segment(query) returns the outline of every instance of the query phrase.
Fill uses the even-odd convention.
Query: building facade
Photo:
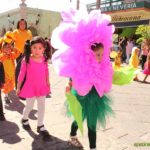
[[[28,24],[28,27],[31,31],[33,35],[34,36],[39,35],[43,37],[51,37],[52,32],[56,26],[60,23],[61,19],[60,13],[58,12],[51,11],[40,9],[35,8],[31,8],[27,7],[23,0],[22,1],[22,2],[19,6],[19,8],[14,9],[0,14],[0,36],[2,37],[5,33],[7,31],[16,29],[17,24],[18,20],[19,20],[22,18],[26,19]]]
[[[100,8],[103,13],[109,14],[112,18],[112,22],[115,26],[117,28],[134,27],[138,27],[136,26],[144,24],[146,25],[150,25],[150,0],[101,0]],[[87,5],[88,10],[90,11],[94,9],[96,9],[96,4],[92,3],[94,4],[91,4]]]

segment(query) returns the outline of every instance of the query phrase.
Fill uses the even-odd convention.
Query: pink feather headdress
[[[94,86],[101,97],[103,94],[109,92],[111,88],[112,84],[112,79],[113,73],[112,66],[110,62],[109,53],[110,55],[110,49],[112,45],[112,37],[114,30],[114,26],[109,24],[111,20],[110,16],[101,13],[100,11],[96,10],[92,11],[89,15],[87,12],[78,11],[71,9],[67,12],[62,12],[61,14],[63,19],[59,26],[53,31],[51,40],[52,44],[57,50],[54,54],[52,58],[52,62],[57,72],[61,76],[68,77],[72,79],[73,83],[73,88],[77,91],[79,95],[83,96],[87,94],[91,89]],[[95,58],[94,53],[91,49],[91,45],[95,43],[102,43],[104,46],[104,50],[103,57],[101,63],[98,63]]]

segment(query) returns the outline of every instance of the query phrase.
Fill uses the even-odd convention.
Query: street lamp
[[[10,20],[10,16],[9,13],[7,17],[9,24],[10,24],[14,25],[14,21],[12,21]]]
[[[37,15],[36,25],[38,25],[40,18],[40,14]]]

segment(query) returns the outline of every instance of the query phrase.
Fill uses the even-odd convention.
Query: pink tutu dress
[[[147,75],[150,75],[150,62],[149,62],[145,64],[145,69],[144,69],[143,73]]]
[[[24,80],[25,75],[26,73],[26,79],[24,84],[20,92],[19,96],[22,97],[28,98],[35,97],[46,96],[50,91],[50,89],[46,81],[47,76],[49,76],[48,67],[47,61],[46,63],[43,58],[42,62],[36,62],[31,57],[29,63],[26,63],[24,59],[22,62],[21,69],[19,74],[18,81],[21,82]]]

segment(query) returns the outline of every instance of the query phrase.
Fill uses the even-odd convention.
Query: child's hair
[[[45,40],[45,45],[47,50],[45,50],[45,55],[49,57],[48,59],[51,59],[52,55],[51,57],[51,50],[52,48],[49,40],[47,40],[49,39]]]
[[[13,47],[14,45],[14,43],[12,41],[11,43],[3,42],[1,46],[2,50],[6,45],[11,44]]]
[[[50,47],[48,42],[43,39],[43,38],[39,36],[34,36],[32,40],[27,40],[24,47],[24,52],[26,63],[29,63],[29,59],[31,54],[31,47],[32,45],[37,43],[41,43],[45,49],[44,53],[45,63],[49,58],[50,60]]]
[[[1,46],[2,50],[8,43],[7,42],[3,42]]]
[[[105,48],[104,47],[102,43],[95,43],[91,45],[91,50],[95,52],[96,51],[101,48]]]

